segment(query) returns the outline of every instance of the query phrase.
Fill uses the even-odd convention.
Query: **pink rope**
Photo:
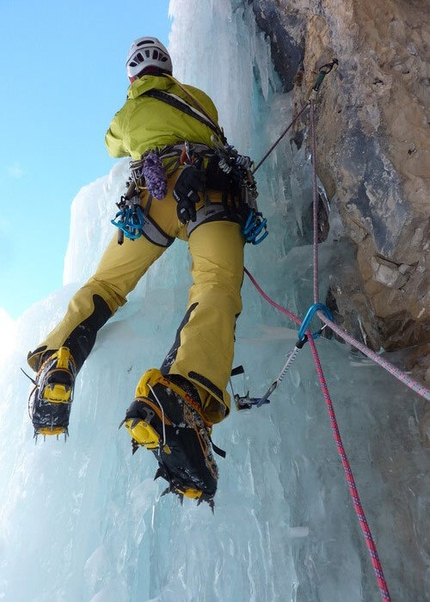
[[[313,169],[312,171],[313,175],[313,245],[313,293],[314,303],[318,303],[319,297],[318,274],[319,257],[318,256],[318,205],[317,182],[317,167],[316,163],[317,159],[316,148],[316,137],[314,111],[314,101],[311,99],[310,104],[311,141],[311,149]]]
[[[430,402],[430,390],[416,381],[404,372],[399,369],[388,361],[377,354],[345,332],[332,321],[325,316],[323,312],[319,311],[317,313],[318,317],[343,339],[379,365],[413,391]],[[245,267],[244,270],[258,292],[267,302],[279,311],[286,315],[289,319],[300,326],[302,321],[294,314],[281,306],[271,299],[261,288],[248,270]]]
[[[299,327],[301,324],[301,320],[294,314],[277,303],[268,296],[259,285],[255,279],[245,266],[244,271],[256,289],[263,298],[271,305],[279,311],[288,317],[291,321],[295,322]]]
[[[332,321],[325,316],[322,312],[318,311],[317,314],[320,319],[325,323],[344,340],[350,344],[383,368],[405,385],[428,401],[430,401],[430,390],[416,381],[406,373],[402,371],[385,359],[351,336],[340,328]]]
[[[350,464],[342,441],[334,409],[313,337],[309,329],[306,333],[308,337],[321,388],[329,415],[333,434],[337,448],[344,470],[355,511],[359,521],[369,553],[383,601],[384,600],[391,601],[387,585],[374,541],[361,502]],[[258,284],[247,268],[243,268],[245,272],[258,292],[268,303],[281,312],[294,322],[300,326],[301,320],[293,313],[279,305],[268,296]]]
[[[383,570],[368,522],[366,518],[352,471],[341,437],[334,409],[320,361],[315,343],[312,335],[308,332],[309,341],[321,388],[329,415],[333,434],[339,455],[341,459],[355,511],[359,521],[371,559],[380,591],[383,600],[391,600]]]
[[[343,467],[356,514],[358,518],[370,556],[380,591],[383,600],[392,601],[389,592],[377,551],[364,511],[349,461],[341,437],[334,409],[313,337],[311,331],[307,328],[307,334],[320,385],[329,415],[333,435]],[[407,386],[426,399],[430,401],[430,390],[418,383],[406,374],[343,331],[322,312],[318,311],[318,317],[343,339],[348,342]],[[318,207],[316,143],[314,103],[311,98],[310,105],[311,145],[313,168],[313,290],[314,304],[318,303],[319,297],[318,278]],[[300,319],[291,312],[276,303],[263,291],[249,271],[244,267],[245,272],[259,293],[268,303],[281,312],[298,325],[302,324]]]
[[[408,387],[430,402],[430,390],[416,381],[405,373],[358,341],[339,328],[335,323],[330,320],[320,311],[317,313],[320,319],[342,338],[375,362]],[[313,273],[313,289],[314,303],[318,303],[319,299],[318,280],[318,209],[317,178],[317,166],[316,143],[314,101],[310,100],[311,147],[313,168]]]

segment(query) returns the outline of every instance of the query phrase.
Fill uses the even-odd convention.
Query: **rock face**
[[[252,5],[259,26],[270,36],[275,66],[286,91],[292,91],[295,106],[302,107],[321,66],[336,57],[340,64],[326,78],[315,103],[318,175],[326,189],[331,205],[339,214],[344,228],[344,235],[356,250],[356,278],[343,278],[342,270],[334,273],[329,294],[331,303],[345,318],[344,326],[355,334],[354,318],[359,321],[362,337],[372,349],[398,350],[421,345],[419,360],[415,361],[416,377],[429,378],[428,361],[423,361],[430,341],[430,4],[425,0],[316,0],[248,0]],[[304,122],[296,129],[295,141],[300,144],[308,124]]]

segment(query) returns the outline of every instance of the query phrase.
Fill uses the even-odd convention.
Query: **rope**
[[[313,86],[309,91],[306,97],[306,102],[299,112],[288,126],[269,149],[253,170],[251,174],[255,174],[259,167],[264,163],[267,158],[284,137],[294,124],[309,106],[309,104],[312,104],[318,93],[321,85],[325,77],[334,67],[338,65],[338,60],[334,57],[331,62],[320,67],[318,76]],[[176,84],[180,83],[175,80]],[[173,80],[172,76],[169,77]]]
[[[334,409],[313,337],[308,335],[312,354],[316,368],[320,385],[329,415],[333,434],[339,455],[341,459],[356,514],[358,518],[371,559],[380,591],[383,599],[389,601],[391,600],[387,585],[377,551],[368,522],[366,518],[352,471],[341,437]]]
[[[318,317],[337,334],[344,340],[350,344],[372,360],[401,382],[426,400],[430,402],[430,390],[399,369],[387,360],[383,358],[351,336],[344,331],[331,320],[322,311],[316,311]],[[293,322],[299,325],[302,324],[301,320],[291,312],[278,304],[269,297],[261,288],[247,268],[243,268],[246,274],[258,292],[269,304],[289,318]]]
[[[300,326],[301,322],[299,318],[294,314],[277,303],[268,296],[259,285],[255,279],[245,266],[244,271],[256,289],[259,293],[269,304],[282,313],[288,317],[293,322]]]
[[[315,118],[315,102],[311,98],[310,103],[311,142],[311,152],[313,168],[312,172],[313,186],[313,267],[313,293],[314,303],[318,303],[319,297],[318,274],[318,267],[319,263],[318,252],[318,205],[317,182],[317,166],[316,141]]]
[[[355,511],[359,521],[370,556],[382,598],[387,601],[391,600],[387,585],[374,541],[363,508],[351,468],[341,437],[333,405],[315,344],[314,337],[307,326],[315,312],[320,319],[342,338],[355,347],[425,399],[430,400],[430,390],[419,384],[406,374],[343,331],[333,322],[332,317],[327,309],[319,303],[318,270],[319,261],[318,256],[318,204],[315,112],[314,99],[325,76],[338,61],[334,58],[332,62],[320,68],[320,74],[309,97],[311,137],[311,148],[313,168],[313,289],[314,305],[308,322],[302,323],[298,317],[272,300],[261,288],[248,270],[244,268],[245,272],[259,293],[268,303],[288,317],[292,321],[301,326],[300,333],[304,328],[308,338],[320,385],[329,415],[333,435],[339,455],[341,459]],[[308,104],[303,107],[294,120],[281,135],[254,169],[254,174],[268,156],[308,106]],[[279,376],[262,399],[265,400],[282,379],[290,364],[290,357],[287,355],[287,362]]]
[[[306,334],[310,342],[311,350],[319,381],[329,416],[333,435],[344,470],[349,490],[359,522],[370,556],[382,598],[387,601],[391,600],[383,570],[368,522],[366,518],[352,471],[341,437],[334,409],[314,340],[308,327]],[[313,168],[313,289],[314,304],[319,305],[318,267],[319,263],[318,252],[318,207],[316,145],[314,98],[310,98],[311,147]],[[261,288],[247,269],[245,267],[245,272],[264,299],[298,325],[303,325],[298,317],[273,301]],[[262,399],[264,402],[281,381],[289,365],[288,359],[286,364],[280,374],[281,378],[276,380]],[[325,312],[318,310],[317,314],[323,322],[331,326],[334,322],[325,316]],[[255,169],[254,173],[272,150],[271,148]],[[291,126],[290,125],[275,145],[287,132]],[[303,108],[297,117],[304,112]],[[398,371],[393,365],[394,371]]]
[[[280,142],[291,128],[304,112],[304,111],[308,109],[308,104],[305,104],[299,112],[288,126],[273,144],[259,162],[256,167],[252,171],[253,176],[259,168],[264,162],[274,149]]]
[[[350,344],[376,363],[397,379],[416,393],[428,401],[430,401],[430,390],[399,369],[387,360],[382,357],[354,338],[340,328],[331,320],[321,312],[317,311],[317,316],[324,322],[337,334],[344,340]]]
[[[355,511],[359,521],[371,559],[380,591],[383,600],[391,600],[387,584],[372,535],[364,512],[351,468],[344,448],[331,399],[314,340],[311,334],[309,338],[312,353],[317,372],[320,385],[329,415],[333,434],[339,455],[341,459]],[[317,181],[317,162],[314,99],[310,98],[310,118],[313,173],[313,286],[314,304],[318,303],[319,299],[318,278],[318,204]],[[318,311],[317,315],[323,322],[331,327],[335,327],[335,331],[359,349],[394,376],[418,392],[424,394],[424,388],[410,378],[404,373],[391,364],[345,333],[334,324],[333,320],[327,317],[322,311]]]
[[[306,334],[308,337],[320,385],[329,415],[332,430],[336,445],[344,470],[355,511],[359,521],[370,556],[378,584],[383,600],[391,601],[387,585],[374,541],[365,514],[351,468],[341,437],[333,405],[330,396],[325,378],[312,334],[308,328]],[[255,279],[246,268],[243,269],[261,296],[271,305],[297,324],[301,324],[300,319],[291,312],[278,304],[269,297],[258,284]],[[328,318],[324,317],[324,321],[331,322]]]

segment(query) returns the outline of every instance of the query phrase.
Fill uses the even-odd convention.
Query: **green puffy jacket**
[[[131,156],[133,160],[138,160],[147,150],[161,149],[166,146],[186,142],[205,144],[213,149],[214,145],[211,139],[214,133],[212,129],[191,116],[163,101],[144,95],[148,90],[156,89],[168,92],[180,97],[190,104],[190,99],[186,94],[173,80],[165,76],[147,75],[134,81],[129,87],[126,102],[114,117],[106,134],[105,140],[110,156],[119,157]],[[218,113],[212,101],[203,91],[188,85],[182,85],[198,102],[216,124],[218,119]]]

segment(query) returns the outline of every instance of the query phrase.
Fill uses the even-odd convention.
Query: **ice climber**
[[[72,298],[63,319],[37,348],[28,354],[27,362],[37,374],[29,401],[29,411],[36,435],[67,434],[75,378],[94,345],[98,331],[116,311],[149,268],[177,238],[187,241],[192,261],[191,269],[192,279],[188,305],[174,342],[160,369],[151,369],[143,374],[137,385],[134,400],[126,411],[125,425],[132,438],[133,452],[141,445],[153,451],[159,465],[158,473],[169,482],[169,491],[211,502],[216,490],[218,474],[212,451],[210,428],[228,415],[231,403],[226,388],[232,368],[235,324],[242,307],[240,294],[243,275],[244,222],[258,219],[252,203],[255,188],[249,168],[251,162],[228,145],[218,122],[217,110],[209,97],[199,89],[179,83],[172,75],[172,64],[168,51],[155,37],[141,37],[132,44],[125,65],[130,82],[126,102],[113,118],[105,138],[109,153],[114,157],[131,156],[129,189],[118,205],[120,209],[113,223],[119,228],[104,253],[95,273]]]

